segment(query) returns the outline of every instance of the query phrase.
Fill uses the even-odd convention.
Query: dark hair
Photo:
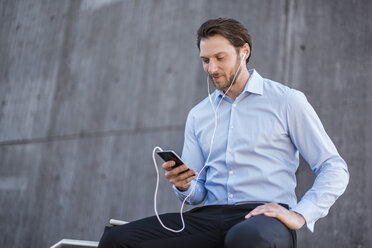
[[[233,19],[229,18],[219,18],[217,19],[212,19],[207,21],[201,25],[197,32],[197,45],[200,50],[200,42],[202,38],[207,38],[213,36],[217,34],[221,35],[224,37],[237,49],[241,47],[246,43],[248,43],[250,50],[249,58],[245,59],[247,64],[251,56],[252,46],[252,42],[251,37],[247,29],[239,22]]]

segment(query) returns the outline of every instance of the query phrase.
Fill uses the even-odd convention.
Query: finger
[[[180,184],[180,185],[188,183],[192,181],[195,177],[193,174],[189,175],[188,176],[185,172],[184,174],[177,175],[177,176],[171,179],[172,180],[174,184]],[[188,171],[187,173],[189,173]]]
[[[194,176],[191,176],[182,180],[176,181],[173,183],[179,185],[190,184],[190,182],[196,178],[196,175],[192,175]]]
[[[250,217],[263,214],[266,210],[267,212],[267,205],[261,205],[257,207],[250,212],[244,217],[247,219],[251,218]]]
[[[173,161],[169,161],[163,164],[164,165],[163,167],[167,172],[165,173],[165,177],[168,179],[175,177],[176,177],[181,173],[179,172],[184,171],[188,169],[189,168],[185,165],[182,165],[178,167],[174,168],[175,162]]]
[[[166,176],[173,184],[178,183],[182,183],[184,182],[191,177],[193,179],[189,180],[189,181],[193,180],[197,174],[195,170],[189,170],[186,165],[186,167],[182,167],[185,168],[187,168],[187,171],[184,171],[180,173],[180,169],[177,168],[167,172],[166,175]]]
[[[187,179],[187,178],[195,176],[196,174],[195,170],[190,170],[183,173],[179,174],[178,174],[176,178],[174,179],[177,181],[181,181]]]
[[[245,216],[245,219],[248,219],[255,216],[259,215],[260,214],[250,212],[250,213]]]
[[[281,220],[286,213],[282,209],[277,206],[271,205],[264,205],[263,207],[252,210],[246,217],[247,218],[249,218],[253,216],[262,215],[262,214],[266,216],[276,218],[280,220]]]
[[[287,209],[278,204],[274,202],[270,202],[272,203],[268,203],[260,206],[253,210],[254,211],[258,211],[263,212],[272,211],[279,212],[287,210]]]
[[[174,173],[171,171],[166,171],[165,173],[165,177],[169,180],[175,177]]]
[[[258,211],[256,212],[251,212],[245,216],[245,219],[248,219],[255,216],[261,215],[265,215],[269,213],[270,212],[262,211]]]
[[[186,165],[184,164],[182,165],[177,167],[173,169],[173,172],[178,175],[179,174],[180,174],[188,170],[190,168]]]
[[[190,182],[196,178],[196,175],[189,177],[181,181],[176,182],[173,184],[177,187],[184,188],[187,186],[189,187],[191,184]]]
[[[261,209],[260,209],[259,213],[262,214],[266,215],[267,214],[273,215],[277,216],[281,214],[284,214],[284,212],[280,205],[268,205],[270,204],[266,205]]]
[[[167,170],[168,171],[172,170],[172,168],[175,164],[175,161],[171,161],[173,160],[166,162],[162,164],[163,169]]]
[[[186,180],[188,183],[195,179],[197,176],[198,175],[194,175],[194,176],[187,178]]]
[[[286,208],[275,202],[270,202],[272,203],[265,204],[266,206],[272,209],[275,209],[279,211],[288,211]]]
[[[249,213],[249,215],[250,217],[260,215],[265,213],[265,210],[256,210]]]
[[[182,165],[181,168],[178,168],[178,167],[168,171],[166,171],[165,176],[169,181],[170,179],[172,184],[181,181],[187,178],[196,174],[196,171],[194,170],[189,170],[187,166],[186,165]],[[186,167],[186,171],[185,169]],[[187,171],[188,170],[190,171]]]

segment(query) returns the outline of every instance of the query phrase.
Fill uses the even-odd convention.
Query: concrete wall
[[[62,238],[98,240],[109,218],[133,220],[153,214],[153,193],[156,177],[151,158],[152,148],[156,145],[182,152],[184,121],[190,108],[206,96],[206,85],[195,41],[195,33],[200,24],[207,19],[223,16],[236,18],[246,26],[253,36],[253,52],[249,67],[257,69],[262,75],[303,91],[318,113],[328,133],[349,165],[351,180],[347,191],[336,203],[327,217],[317,222],[314,235],[305,229],[298,231],[299,247],[372,247],[372,226],[370,206],[372,202],[371,178],[372,144],[372,73],[372,2],[367,0],[322,1],[288,0],[276,1],[249,0],[220,1],[208,0],[170,1],[166,0],[148,1],[90,0],[82,1],[2,0],[0,5],[0,247],[47,247]],[[162,179],[159,200],[160,212],[178,211],[180,205],[171,191],[167,182]],[[299,198],[311,186],[314,175],[303,160],[297,174],[299,182],[297,191]]]

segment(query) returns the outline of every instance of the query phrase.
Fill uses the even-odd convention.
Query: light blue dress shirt
[[[312,107],[308,102],[304,94],[281,84],[261,77],[255,70],[250,70],[251,75],[242,93],[234,100],[225,96],[218,110],[218,124],[210,159],[205,169],[200,175],[198,182],[192,181],[191,186],[188,191],[180,192],[174,187],[177,196],[182,201],[190,192],[192,187],[196,184],[195,189],[187,201],[188,204],[199,204],[205,199],[205,205],[230,204],[237,204],[243,202],[274,202],[288,204],[291,210],[303,215],[309,229],[313,231],[315,222],[320,218],[326,216],[330,208],[338,197],[344,192],[349,180],[349,174],[346,163],[340,156],[331,140],[325,131],[320,120]],[[185,130],[185,138],[182,156],[183,161],[190,167],[198,171],[203,167],[209,152],[214,125],[214,115],[210,100],[206,98],[189,112]],[[303,156],[317,176],[314,184],[298,203],[295,193],[296,181],[295,173],[299,164],[299,152]],[[215,90],[211,97],[216,108],[223,95],[221,91]]]

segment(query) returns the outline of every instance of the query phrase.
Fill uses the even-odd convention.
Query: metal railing
[[[90,247],[98,247],[99,242],[97,241],[76,240],[74,240],[76,239],[63,239],[58,242],[50,247],[51,248],[59,248],[65,246],[71,246]],[[126,224],[129,222],[114,219],[110,219],[109,223],[114,226]]]

